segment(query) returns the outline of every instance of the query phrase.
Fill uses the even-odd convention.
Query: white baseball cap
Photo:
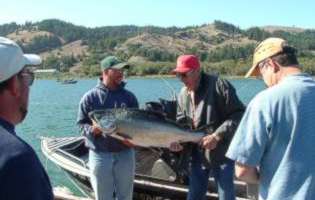
[[[13,41],[9,39],[4,37],[0,37],[0,83],[7,80],[19,72],[27,65],[37,65],[41,64],[41,59],[38,55],[32,54],[24,54],[21,48]]]

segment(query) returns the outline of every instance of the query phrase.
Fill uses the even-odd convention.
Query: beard
[[[20,117],[20,122],[22,122],[25,118],[27,116],[28,110],[26,107],[22,106],[20,106],[19,109],[20,114],[21,118]]]
[[[117,77],[119,78],[115,78],[114,81],[116,85],[120,85],[123,80],[123,77]]]

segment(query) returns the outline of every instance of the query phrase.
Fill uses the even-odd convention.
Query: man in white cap
[[[260,199],[276,200],[285,199],[307,200],[315,199],[315,122],[315,108],[314,104],[315,94],[315,82],[311,76],[301,72],[296,55],[296,50],[292,47],[284,40],[280,38],[268,38],[259,44],[254,53],[253,66],[245,77],[261,75],[268,88],[255,96],[249,104],[240,124],[237,130],[226,155],[236,162],[235,174],[238,178],[251,183],[259,183],[259,193]]]
[[[27,66],[39,65],[41,61],[40,57],[36,55],[24,54],[19,46],[14,42],[4,37],[0,37],[0,124],[0,199],[7,200],[49,200],[53,199],[52,189],[47,175],[44,169],[34,151],[29,145],[16,135],[15,129],[15,125],[23,121],[27,113],[28,105],[29,91],[34,79],[34,75]]]

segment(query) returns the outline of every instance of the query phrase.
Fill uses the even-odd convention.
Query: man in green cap
[[[133,192],[133,184],[135,168],[135,162],[134,149],[118,140],[114,138],[106,136],[102,132],[100,128],[90,119],[88,113],[98,109],[123,108],[138,107],[138,102],[134,94],[124,88],[125,84],[124,79],[123,70],[129,68],[128,64],[120,60],[114,56],[108,56],[102,60],[100,64],[102,71],[102,75],[98,84],[84,95],[80,102],[77,121],[81,131],[86,140],[86,145],[89,149],[89,165],[91,176],[91,181],[93,189],[95,193],[96,200],[109,200],[114,199],[114,192],[117,200],[131,200]]]

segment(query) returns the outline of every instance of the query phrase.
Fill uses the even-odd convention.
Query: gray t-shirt
[[[226,155],[233,160],[251,166],[259,166],[260,176],[260,199],[276,200],[293,199],[300,200],[315,199],[315,82],[311,77],[306,74],[297,74],[285,78],[278,84],[258,94],[250,103],[237,130]]]

